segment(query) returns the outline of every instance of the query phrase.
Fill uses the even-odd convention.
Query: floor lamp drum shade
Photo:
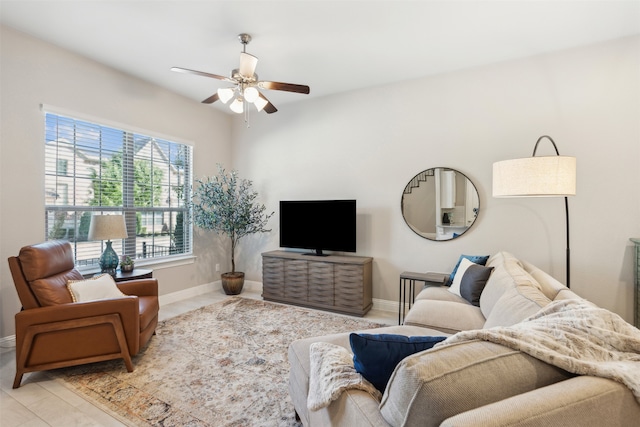
[[[553,197],[572,196],[576,194],[576,158],[565,156],[539,156],[501,161],[493,164],[493,197]]]
[[[111,239],[123,239],[128,237],[124,216],[122,215],[92,215],[88,236],[88,240],[107,240],[105,250],[100,257],[99,262],[102,273],[107,273],[114,275],[119,262],[118,256],[112,247]]]

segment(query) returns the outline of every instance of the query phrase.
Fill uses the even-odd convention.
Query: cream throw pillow
[[[74,302],[80,302],[91,301],[115,298],[119,298],[127,295],[120,291],[112,277],[108,274],[104,274],[85,280],[68,280],[67,287]]]

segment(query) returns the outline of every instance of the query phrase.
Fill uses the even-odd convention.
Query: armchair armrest
[[[79,302],[42,307],[26,310],[19,312],[15,315],[16,323],[31,324],[47,323],[59,321],[70,320],[100,315],[117,313],[124,317],[138,317],[138,299],[134,296],[127,296],[125,297],[95,301]]]
[[[122,282],[117,283],[118,288],[127,295],[144,296],[158,296],[158,283],[157,279],[153,278],[147,279],[139,279]]]

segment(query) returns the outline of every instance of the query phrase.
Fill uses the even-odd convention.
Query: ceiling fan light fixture
[[[241,114],[244,112],[244,103],[242,97],[238,97],[230,104],[230,108],[234,113]]]
[[[252,55],[245,52],[240,53],[240,61],[239,72],[243,77],[247,78],[251,78],[254,74],[257,64],[258,58]]]
[[[223,103],[228,105],[231,110],[238,114],[245,114],[245,119],[248,127],[249,107],[244,103],[252,103],[259,112],[264,111],[268,114],[273,114],[279,110],[261,93],[260,89],[282,91],[304,94],[310,94],[310,86],[273,81],[261,81],[255,72],[258,62],[258,58],[246,52],[246,46],[251,40],[251,35],[242,32],[238,37],[243,47],[240,57],[240,63],[238,68],[232,70],[229,78],[221,75],[178,67],[172,67],[171,71],[197,75],[222,81],[233,84],[233,88],[220,88],[212,95],[200,102],[207,104],[212,104],[219,100]]]
[[[253,86],[249,86],[244,89],[243,96],[246,101],[250,103],[254,103],[258,99],[260,94],[258,90]]]
[[[263,110],[268,103],[269,102],[265,99],[261,97],[259,97],[254,101],[253,105],[254,104],[256,108],[259,112]]]
[[[234,89],[230,88],[219,88],[217,91],[218,96],[221,101],[226,104],[234,95]]]

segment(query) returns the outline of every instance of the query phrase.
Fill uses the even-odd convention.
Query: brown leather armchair
[[[66,286],[69,280],[82,280],[83,276],[75,269],[71,244],[63,241],[50,241],[40,244],[23,247],[17,257],[10,257],[8,261],[16,289],[23,307],[15,316],[16,338],[16,375],[12,388],[19,388],[24,373],[122,358],[129,373],[133,371],[131,357],[137,354],[155,332],[158,321],[158,285],[156,279],[141,279],[117,283],[118,289],[127,296],[120,298],[83,302],[73,302],[72,297]]]

